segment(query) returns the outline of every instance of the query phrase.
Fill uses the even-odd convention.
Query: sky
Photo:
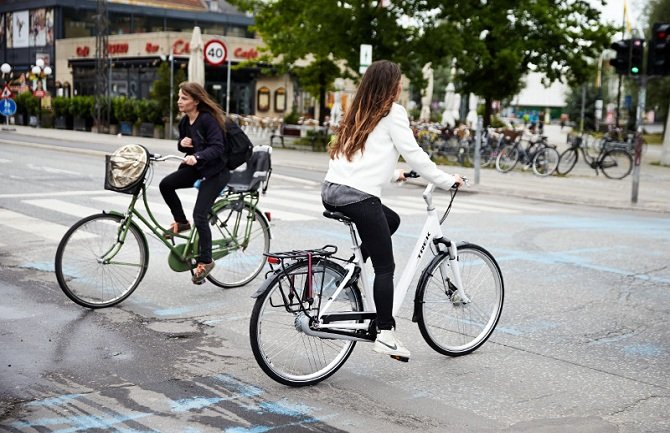
[[[602,16],[605,21],[613,22],[617,26],[621,26],[623,20],[624,0],[607,0],[607,5],[603,7],[598,0],[591,0],[591,2],[594,6],[602,11]],[[632,28],[644,28],[645,26],[641,20],[643,9],[647,2],[644,0],[628,0],[628,12]]]

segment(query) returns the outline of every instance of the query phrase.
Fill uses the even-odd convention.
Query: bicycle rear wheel
[[[511,171],[516,165],[519,159],[520,154],[518,148],[514,145],[506,145],[499,153],[496,159],[496,169],[500,172],[505,173]]]
[[[621,179],[627,176],[632,170],[633,161],[631,155],[626,151],[622,149],[613,149],[605,152],[602,158],[599,162],[599,167],[605,176],[611,179]]]
[[[57,249],[55,260],[55,273],[60,287],[71,300],[80,305],[89,308],[100,308],[113,306],[123,301],[136,289],[146,272],[148,263],[148,248],[145,237],[137,226],[131,223],[124,234],[124,216],[112,214],[95,214],[78,221],[66,233],[61,240]]]
[[[567,175],[575,166],[577,162],[578,158],[578,153],[577,149],[569,148],[562,152],[559,158],[559,162],[556,170],[559,175]]]
[[[556,171],[560,157],[556,149],[552,147],[544,147],[537,152],[534,157],[532,163],[533,171],[537,176],[544,177],[551,175]]]
[[[239,287],[249,283],[260,273],[266,262],[264,254],[268,252],[270,247],[270,229],[267,221],[258,209],[246,204],[236,201],[227,204],[215,210],[210,216],[213,249],[212,254],[217,265],[206,278],[218,287],[229,288]]]
[[[491,254],[482,247],[472,244],[463,244],[458,247],[458,261],[461,277],[467,300],[463,300],[453,283],[453,273],[446,254],[437,255],[424,271],[418,285],[416,298],[419,305],[417,312],[418,323],[422,336],[433,349],[442,354],[452,356],[461,356],[472,352],[485,343],[496,327],[502,311],[504,296],[504,285],[499,266]]]
[[[327,260],[320,260],[313,264],[312,288],[313,302],[302,302],[309,280],[306,260],[290,265],[284,272],[270,276],[271,280],[266,282],[266,290],[257,298],[251,315],[250,326],[250,342],[255,359],[264,372],[275,381],[290,386],[303,386],[315,384],[331,376],[345,363],[355,346],[355,341],[319,337],[307,335],[304,331],[304,326],[309,326],[310,317],[317,317],[319,304],[326,302],[347,274],[342,267]],[[363,305],[359,289],[349,286],[340,294],[332,306],[332,311],[363,311]]]

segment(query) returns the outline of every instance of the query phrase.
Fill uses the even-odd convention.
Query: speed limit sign
[[[205,44],[204,49],[204,56],[206,61],[211,65],[216,66],[220,65],[226,61],[227,57],[227,49],[225,45],[222,41],[218,40],[210,40]]]

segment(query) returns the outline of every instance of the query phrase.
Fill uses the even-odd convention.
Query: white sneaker
[[[374,344],[373,350],[378,353],[385,354],[399,360],[407,362],[410,357],[410,351],[397,339],[393,330],[381,330],[378,334]]]

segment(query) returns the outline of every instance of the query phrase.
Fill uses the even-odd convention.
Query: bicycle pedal
[[[409,358],[408,357],[404,357],[396,355],[389,355],[392,359],[403,362],[408,362],[409,360]]]

